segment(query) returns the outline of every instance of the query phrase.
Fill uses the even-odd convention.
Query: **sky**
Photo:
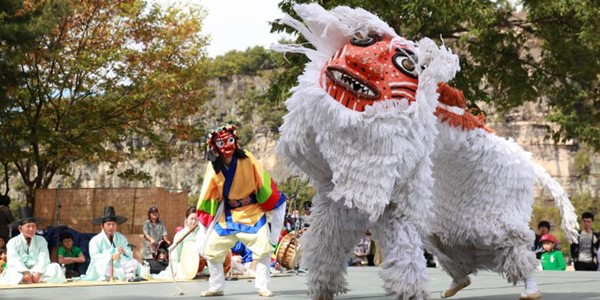
[[[282,37],[282,35],[271,34],[269,22],[282,17],[283,13],[279,9],[277,5],[281,0],[201,0],[200,3],[208,13],[206,18],[203,23],[204,26],[202,32],[205,35],[210,35],[211,40],[207,49],[209,57],[214,57],[225,53],[231,50],[245,50],[250,47],[259,45],[268,48]]]

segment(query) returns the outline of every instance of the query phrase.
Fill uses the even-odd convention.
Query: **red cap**
[[[540,238],[540,242],[549,241],[555,244],[557,244],[558,243],[556,238],[551,234],[545,234]]]

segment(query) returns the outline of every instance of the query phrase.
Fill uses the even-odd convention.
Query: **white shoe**
[[[273,297],[273,293],[269,290],[267,289],[263,289],[258,291],[258,295],[262,297]]]
[[[207,297],[222,296],[224,295],[224,291],[218,290],[206,290],[208,291],[204,291],[201,293],[201,297]]]
[[[519,300],[536,300],[542,298],[542,297],[541,293],[537,292],[532,293],[528,294],[527,294],[524,292],[520,294]]]

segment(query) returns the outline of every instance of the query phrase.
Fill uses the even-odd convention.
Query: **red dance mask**
[[[371,105],[378,101],[397,99],[398,100],[405,98],[411,101],[415,100],[418,83],[418,74],[416,68],[416,56],[409,50],[403,46],[393,45],[390,37],[372,36],[370,35],[364,38],[354,38],[348,43],[341,47],[328,62],[322,72],[320,83],[329,95],[347,108],[360,112],[364,111],[366,106]]]
[[[237,127],[234,125],[226,125],[213,130],[209,133],[207,142],[211,150],[217,155],[225,157],[232,157],[238,145],[236,133]]]
[[[237,145],[235,137],[231,133],[224,131],[217,133],[215,140],[215,144],[217,152],[224,157],[229,157],[233,156],[235,149]]]

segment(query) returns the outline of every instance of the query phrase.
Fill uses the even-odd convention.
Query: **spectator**
[[[174,242],[179,242],[175,248],[171,250],[169,259],[171,264],[173,264],[173,273],[177,279],[186,279],[181,264],[181,254],[184,246],[189,247],[195,245],[197,232],[199,228],[197,227],[198,221],[195,207],[189,207],[185,213],[184,227],[175,234],[174,238]],[[157,274],[152,276],[152,278],[159,279],[171,279],[172,275],[170,265],[165,270]],[[195,228],[192,232],[185,237],[181,242],[180,240],[191,228]]]
[[[159,248],[167,249],[170,243],[168,240],[168,235],[166,225],[159,219],[160,215],[158,208],[155,205],[148,210],[148,220],[145,221],[143,225],[144,243],[144,248],[142,258],[147,261],[155,260],[158,253]]]
[[[304,214],[301,218],[301,223],[302,227],[309,227],[310,223],[310,217],[312,210],[312,202],[310,201],[308,201],[303,203]]]
[[[65,266],[65,278],[79,277],[80,275],[79,267],[85,263],[85,257],[82,250],[77,246],[74,245],[73,237],[70,233],[66,232],[60,236],[61,244],[62,244],[58,249],[58,263]]]
[[[255,275],[256,263],[253,262],[252,253],[240,240],[231,248],[232,254],[231,263],[233,275]]]
[[[8,195],[0,195],[0,235],[6,239],[11,237],[10,233],[9,226],[14,221],[14,217],[9,207],[11,200]]]
[[[537,259],[541,259],[541,256],[544,250],[543,246],[542,248],[542,243],[540,239],[543,235],[548,234],[551,228],[550,222],[543,220],[538,223],[538,233],[540,234],[536,234],[534,244],[532,249],[535,253]]]
[[[7,246],[7,266],[0,279],[0,283],[15,285],[22,283],[37,283],[41,282],[62,283],[67,282],[60,267],[57,263],[51,263],[48,250],[48,245],[45,239],[41,236],[36,235],[37,223],[45,221],[45,219],[34,217],[30,207],[25,206],[19,208],[20,219],[15,221],[8,226],[12,227],[18,227],[20,234],[8,241]]]
[[[557,250],[555,245],[559,245],[555,237],[551,234],[547,233],[540,238],[544,251],[541,256],[541,264],[543,270],[559,270],[563,271],[566,269],[566,265],[564,257],[561,251]]]
[[[0,274],[2,274],[2,271],[6,268],[7,256],[7,249],[4,247],[0,247]]]
[[[578,243],[571,244],[571,254],[574,261],[574,268],[578,271],[594,271],[598,270],[598,259],[597,254],[600,242],[600,239],[598,233],[594,233],[592,229],[592,225],[594,218],[593,212],[586,212],[581,215],[582,221],[582,230],[579,237]]]
[[[374,259],[375,247],[374,242],[371,238],[371,233],[367,230],[363,238],[362,237],[358,244],[354,250],[354,256],[352,260],[352,265],[358,266],[363,265],[374,266]]]
[[[300,229],[302,220],[300,216],[300,211],[298,210],[293,210],[291,215],[288,217],[289,221],[290,231],[295,231]]]
[[[5,248],[6,246],[6,238],[4,236],[0,235],[0,248]]]
[[[89,243],[89,254],[91,260],[86,273],[86,280],[93,281],[106,281],[111,279],[124,280],[135,280],[136,275],[139,277],[141,273],[141,267],[138,261],[134,259],[131,251],[128,246],[128,239],[117,231],[119,225],[126,222],[127,218],[115,214],[115,209],[111,206],[105,207],[103,216],[93,219],[92,223],[95,225],[101,225],[101,232],[92,238]]]
[[[600,255],[600,251],[597,251],[597,261],[600,262]],[[598,271],[600,271],[600,263],[598,265]]]

